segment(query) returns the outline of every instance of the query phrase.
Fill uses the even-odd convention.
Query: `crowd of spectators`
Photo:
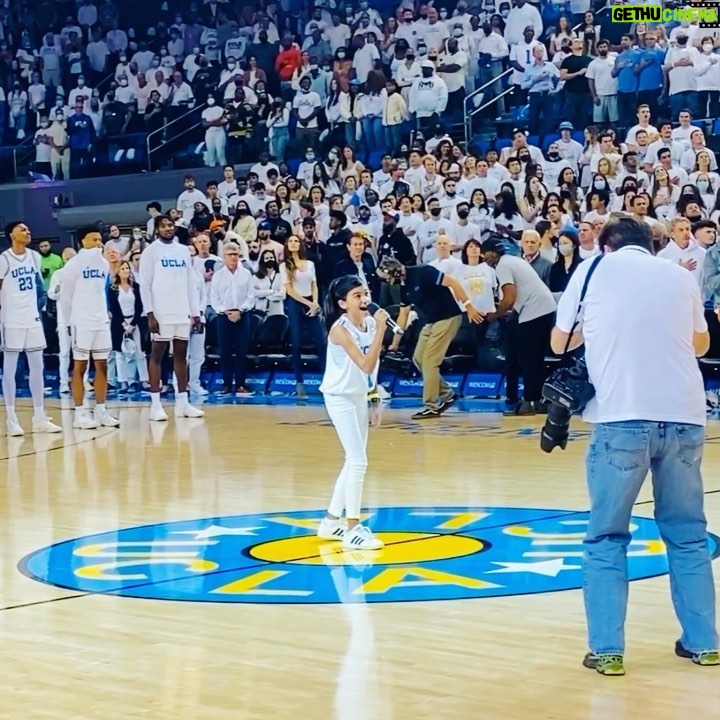
[[[650,225],[660,255],[694,273],[707,303],[715,356],[720,352],[720,326],[713,310],[720,304],[720,252],[715,244],[720,208],[720,177],[712,144],[712,119],[720,98],[719,35],[691,24],[636,24],[620,37],[606,40],[603,25],[586,0],[539,8],[522,0],[476,3],[401,5],[380,11],[366,2],[337,4],[325,0],[297,9],[289,1],[259,10],[223,2],[194,3],[184,14],[162,5],[165,17],[142,33],[119,30],[112,0],[97,8],[84,0],[58,34],[5,32],[13,47],[42,38],[42,46],[22,68],[21,94],[40,84],[46,103],[69,114],[60,85],[72,88],[66,98],[77,114],[64,120],[39,112],[38,148],[45,147],[42,132],[50,135],[47,158],[53,175],[91,162],[92,138],[102,133],[112,103],[123,105],[118,133],[148,121],[148,108],[163,124],[174,106],[202,103],[207,165],[219,167],[217,181],[199,189],[190,175],[172,213],[180,241],[192,245],[208,287],[208,318],[213,316],[212,279],[220,263],[236,263],[247,274],[243,309],[259,317],[287,314],[299,394],[303,394],[301,348],[305,337],[323,354],[319,310],[324,288],[338,273],[357,272],[385,307],[399,302],[392,288],[378,285],[374,267],[388,254],[406,264],[429,263],[462,282],[478,311],[490,314],[503,294],[479,247],[488,234],[503,238],[507,252],[524,258],[557,298],[581,260],[596,254],[598,233],[614,213],[626,213]],[[511,67],[513,92],[497,101],[492,117],[510,110],[519,128],[505,141],[494,138],[466,145],[447,131],[453,117],[461,117],[465,94],[497,77]],[[120,229],[111,227],[107,247],[115,264],[126,259],[135,273],[144,244],[153,238],[153,217],[162,210],[151,202],[148,227],[119,242]],[[61,134],[75,135],[95,106],[103,118],[86,124],[79,146]],[[110,70],[114,78],[103,97],[89,89]],[[512,312],[497,324],[503,335],[518,317]],[[71,148],[69,161],[57,149],[53,133]],[[103,45],[102,64],[90,61],[95,42]],[[10,110],[8,128],[19,137],[18,114]],[[245,387],[241,368],[226,390]],[[500,79],[484,95],[497,98],[505,86]],[[48,47],[56,48],[57,66],[47,65]],[[535,412],[538,408],[512,405],[510,412]],[[236,176],[236,164],[254,165]],[[494,335],[484,327],[477,341]],[[34,116],[25,112],[25,131]],[[520,124],[527,112],[528,131]]]

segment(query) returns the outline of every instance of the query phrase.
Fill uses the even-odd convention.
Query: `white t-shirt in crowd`
[[[603,257],[590,280],[580,316],[579,326],[585,339],[585,354],[589,375],[596,392],[583,414],[583,420],[592,423],[606,423],[636,420],[682,423],[705,426],[706,422],[706,404],[703,380],[693,348],[693,334],[708,331],[698,284],[687,269],[653,256],[643,248],[631,246],[622,248]],[[593,260],[587,260],[577,268],[559,302],[556,325],[562,332],[569,333],[574,325],[582,287]]]
[[[322,108],[322,103],[319,94],[313,91],[307,93],[299,92],[294,97],[292,106],[297,112],[298,118],[303,120],[309,117],[316,108]],[[298,123],[298,129],[313,129],[318,128],[317,117],[309,122],[306,127]]]

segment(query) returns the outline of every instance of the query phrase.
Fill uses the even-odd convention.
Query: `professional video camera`
[[[595,394],[595,390],[589,379],[584,357],[576,358],[571,366],[558,369],[549,377],[542,389],[542,396],[549,404],[546,421],[541,431],[540,445],[542,450],[550,454],[555,447],[566,448],[569,436],[569,423],[572,415],[582,411]]]

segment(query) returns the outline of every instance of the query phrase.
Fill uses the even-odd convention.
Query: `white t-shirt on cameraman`
[[[706,422],[706,405],[704,385],[693,347],[693,334],[707,332],[703,303],[695,277],[683,267],[657,258],[639,246],[628,246],[610,253],[603,258],[590,279],[579,326],[585,339],[585,354],[589,375],[596,392],[582,415],[588,423],[610,423],[630,420],[680,423],[704,426]],[[570,333],[574,324],[581,290],[594,259],[587,259],[577,268],[559,302],[556,323],[560,331]]]

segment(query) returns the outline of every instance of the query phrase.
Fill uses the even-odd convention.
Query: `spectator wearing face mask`
[[[689,45],[689,36],[685,28],[680,28],[676,37],[676,47],[671,47],[666,54],[664,65],[666,72],[666,84],[663,94],[668,96],[672,117],[677,116],[682,109],[689,109],[694,116],[697,110],[697,74],[703,64],[698,49]]]
[[[52,143],[50,129],[50,123],[47,115],[41,115],[40,120],[39,127],[35,134],[33,142],[36,150],[34,169],[36,173],[51,177],[52,173],[51,155],[52,151]]]
[[[580,248],[577,235],[573,232],[562,232],[558,239],[558,255],[550,270],[549,283],[550,291],[555,295],[557,300],[558,295],[564,292],[571,277],[582,261],[580,254]]]
[[[502,82],[499,78],[503,71],[503,62],[509,55],[509,46],[501,34],[495,30],[489,21],[484,21],[482,28],[482,35],[477,42],[477,47],[479,71],[479,80],[481,85],[488,85],[482,99],[483,103],[494,97],[498,97],[495,107],[496,115],[501,117],[505,112],[505,98],[499,96],[502,92]]]
[[[421,62],[422,77],[414,79],[409,94],[408,110],[415,116],[418,128],[423,129],[436,124],[436,119],[446,110],[448,99],[448,89],[445,82],[435,74],[435,64],[429,60]]]

